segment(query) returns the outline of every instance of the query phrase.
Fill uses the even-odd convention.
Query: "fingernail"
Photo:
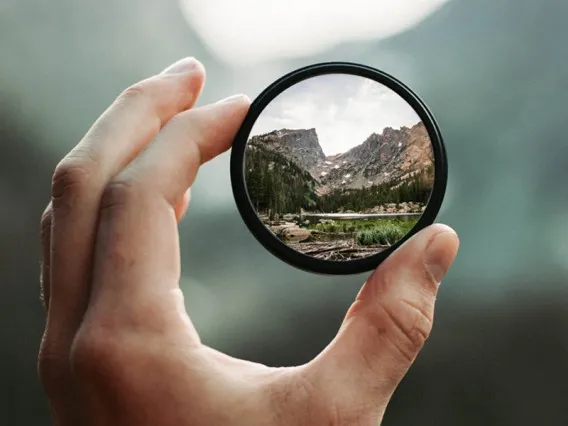
[[[426,249],[424,257],[424,262],[428,271],[436,282],[440,283],[448,271],[454,259],[456,250],[456,242],[457,236],[454,231],[448,228],[448,230],[444,230],[436,234],[432,238]]]
[[[180,60],[167,67],[166,69],[161,72],[164,74],[168,74],[185,73],[197,68],[199,65],[199,61],[192,57],[188,57]]]
[[[216,102],[217,104],[222,103],[226,103],[238,101],[243,100],[249,100],[248,96],[247,96],[243,94],[236,94],[238,95],[233,95],[226,98],[220,100]]]

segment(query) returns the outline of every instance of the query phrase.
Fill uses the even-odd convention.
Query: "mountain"
[[[373,133],[360,144],[343,153],[330,156],[325,156],[318,139],[316,129],[278,130],[262,135],[252,137],[247,146],[252,149],[262,149],[264,153],[270,152],[277,155],[278,163],[294,164],[297,168],[310,175],[310,180],[314,183],[318,195],[323,195],[339,188],[353,190],[391,183],[395,187],[432,168],[433,156],[429,137],[424,124],[420,122],[411,127],[403,127],[399,129],[385,128],[381,134]],[[274,162],[276,157],[271,157],[269,161]]]
[[[326,157],[319,143],[315,128],[304,130],[292,130],[286,129],[276,130],[266,134],[253,137],[248,143],[248,146],[262,146],[271,151],[282,154],[284,157],[288,158],[300,167],[313,175],[319,165],[325,161]]]
[[[249,197],[256,210],[260,212],[270,210],[280,212],[296,211],[299,205],[308,208],[313,208],[316,204],[317,195],[316,190],[319,184],[305,168],[297,163],[296,152],[304,150],[301,146],[291,149],[284,149],[273,137],[259,139],[266,143],[248,143],[245,161],[245,179]]]
[[[385,128],[381,134],[373,133],[361,144],[344,153],[327,158],[324,162],[319,164],[318,175],[321,185],[320,192],[326,193],[333,189],[341,186],[351,189],[356,189],[394,182],[402,182],[420,174],[433,163],[433,154],[428,134],[424,125],[420,122],[412,127],[403,127],[399,129]]]

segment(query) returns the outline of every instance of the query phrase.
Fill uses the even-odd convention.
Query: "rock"
[[[298,227],[297,226],[295,223],[285,223],[283,224],[279,224],[271,227],[272,231],[276,234],[278,235],[282,233],[285,229]]]
[[[281,218],[286,221],[292,221],[296,220],[296,215],[290,214],[286,214]]]
[[[300,167],[315,175],[317,166],[325,161],[325,155],[319,142],[317,133],[315,128],[309,129],[284,129],[276,130],[266,134],[252,137],[249,142],[250,146],[261,145],[281,154],[292,160]]]
[[[310,238],[312,233],[309,229],[294,227],[283,229],[280,234],[282,239],[288,242],[301,242],[306,240]]]

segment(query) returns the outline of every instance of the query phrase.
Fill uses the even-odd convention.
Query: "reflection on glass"
[[[281,93],[261,113],[254,126],[247,144],[245,159],[245,180],[252,205],[263,222],[281,241],[298,251],[315,258],[335,261],[354,260],[375,254],[393,245],[411,230],[424,210],[430,196],[434,179],[433,149],[425,127],[414,110],[392,90],[370,79],[348,74],[330,74],[304,80]]]

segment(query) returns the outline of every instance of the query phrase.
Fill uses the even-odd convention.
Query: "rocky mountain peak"
[[[289,158],[302,168],[313,174],[318,164],[326,158],[318,139],[317,133],[314,127],[309,129],[282,129],[273,131],[269,133],[252,137],[248,143],[253,146],[257,144],[262,144],[265,148],[279,153]]]
[[[394,181],[403,181],[411,178],[432,164],[433,156],[430,139],[423,123],[420,122],[411,127],[402,127],[398,130],[388,126],[380,133],[372,133],[360,144],[341,154],[326,158],[317,171],[317,177],[322,185],[320,192],[324,193],[335,187],[343,187],[353,189],[368,187]]]
[[[429,137],[424,124],[420,122],[411,127],[402,127],[398,129],[387,127],[380,133],[372,133],[360,144],[343,153],[325,156],[318,139],[316,129],[279,129],[263,135],[253,137],[248,141],[251,147],[257,145],[283,156],[311,175],[318,184],[318,194],[324,194],[335,188],[358,189],[391,182],[395,185],[408,180],[421,173],[433,163],[433,154]]]

